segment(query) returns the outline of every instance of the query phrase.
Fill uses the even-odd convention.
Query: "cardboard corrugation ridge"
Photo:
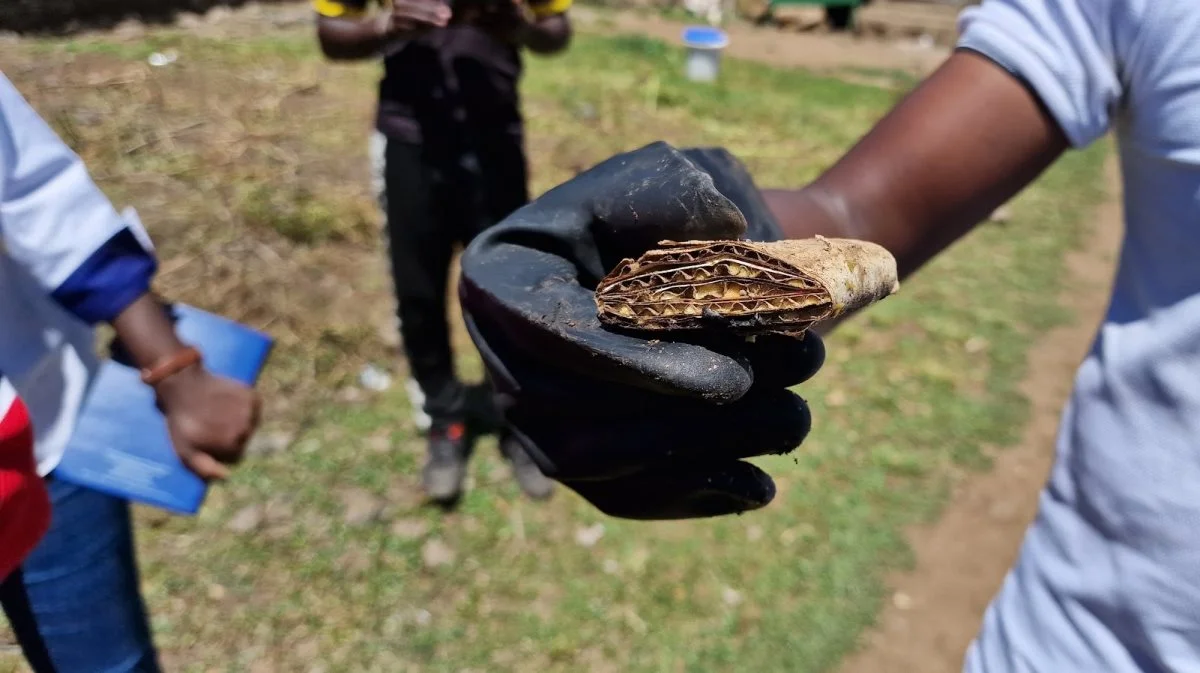
[[[660,249],[648,251],[636,260],[626,259],[598,284],[596,298],[601,320],[619,327],[650,330],[695,329],[718,324],[712,318],[729,319],[728,326],[743,332],[769,332],[798,335],[814,323],[836,317],[884,298],[898,290],[896,259],[881,246],[860,240],[816,238],[763,243],[744,241],[711,241],[661,242]],[[727,290],[740,284],[759,284],[760,294],[692,299],[671,290],[669,296],[656,294],[665,288],[710,287],[715,283]],[[726,270],[733,276],[712,273],[728,260],[740,260],[741,271]]]

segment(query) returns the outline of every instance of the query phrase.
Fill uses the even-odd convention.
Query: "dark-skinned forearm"
[[[571,25],[566,15],[556,15],[537,20],[527,25],[520,37],[520,41],[524,47],[537,54],[548,55],[563,51],[569,45],[572,34]]]
[[[142,369],[151,368],[187,346],[179,340],[165,306],[152,293],[146,293],[125,308],[111,323],[123,348],[129,355],[134,365]],[[200,366],[191,366],[161,382],[156,388],[160,396],[170,397],[177,385],[194,375],[204,373]]]
[[[868,240],[884,246],[896,257],[901,277],[906,277],[963,235],[1036,178],[1065,151],[1069,144],[1058,126],[1024,85],[992,62],[974,53],[958,52],[908,96],[841,159],[812,184],[798,191],[769,191],[766,196],[787,237],[840,236]]]
[[[323,53],[329,58],[335,60],[361,60],[377,57],[388,40],[375,22],[369,19],[355,19],[318,17],[318,36]]]

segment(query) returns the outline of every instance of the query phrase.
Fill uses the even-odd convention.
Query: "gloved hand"
[[[744,167],[724,149],[698,149],[681,152],[661,142],[612,158],[552,190],[476,238],[463,254],[460,293],[467,327],[484,360],[511,430],[546,474],[571,488],[609,515],[639,519],[668,519],[713,516],[756,509],[772,501],[776,488],[768,475],[742,459],[793,450],[811,427],[808,406],[786,388],[814,375],[825,354],[819,338],[758,337],[753,343],[731,336],[663,340],[614,332],[599,323],[593,291],[599,280],[624,257],[636,257],[662,240],[733,239],[777,240],[781,233]]]

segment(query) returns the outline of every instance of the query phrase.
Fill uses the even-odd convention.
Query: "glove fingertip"
[[[753,376],[750,370],[733,360],[716,354],[711,354],[678,360],[669,372],[671,382],[678,392],[694,397],[720,404],[730,403],[743,397],[753,385]]]
[[[771,415],[760,424],[765,437],[769,428],[774,430],[774,439],[763,446],[765,450],[761,455],[784,455],[792,452],[806,439],[812,428],[811,410],[805,400],[789,390],[783,389],[768,394],[773,397],[778,396],[771,402],[766,404],[762,409]]]
[[[776,495],[776,487],[770,476],[755,466],[740,460],[727,463],[713,464],[689,470],[661,469],[606,481],[564,481],[565,484],[609,516],[640,520],[673,520],[707,518],[743,513],[759,509],[770,503]]]
[[[681,507],[689,513],[689,518],[704,518],[743,513],[760,509],[772,502],[777,492],[776,484],[769,475],[757,467],[745,462],[738,462],[727,472],[714,480],[710,487],[695,492]]]
[[[790,387],[804,382],[812,378],[824,364],[826,353],[822,339],[810,331],[800,340],[791,337],[773,336],[763,337],[743,350],[754,376],[756,387]]]
[[[666,394],[696,398],[720,404],[731,402],[741,398],[749,391],[754,382],[750,364],[700,345],[669,341],[656,342],[604,330],[595,330],[579,342],[601,361],[590,363],[595,367],[603,362],[610,365],[617,382]]]

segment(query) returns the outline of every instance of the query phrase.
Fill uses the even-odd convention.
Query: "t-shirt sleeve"
[[[368,0],[313,0],[313,6],[318,15],[334,18],[354,18],[364,16],[368,7]]]
[[[136,218],[120,216],[90,177],[81,159],[61,141],[6,78],[0,73],[0,250],[24,268],[58,304],[89,324],[110,320],[148,291],[157,266],[148,237]]]
[[[965,9],[959,19],[959,48],[975,51],[1000,65],[1029,86],[1056,120],[1074,147],[1085,146],[1103,136],[1108,130],[1124,93],[1119,73],[1118,35],[1129,26],[1121,26],[1120,0],[984,0],[983,4]]]

